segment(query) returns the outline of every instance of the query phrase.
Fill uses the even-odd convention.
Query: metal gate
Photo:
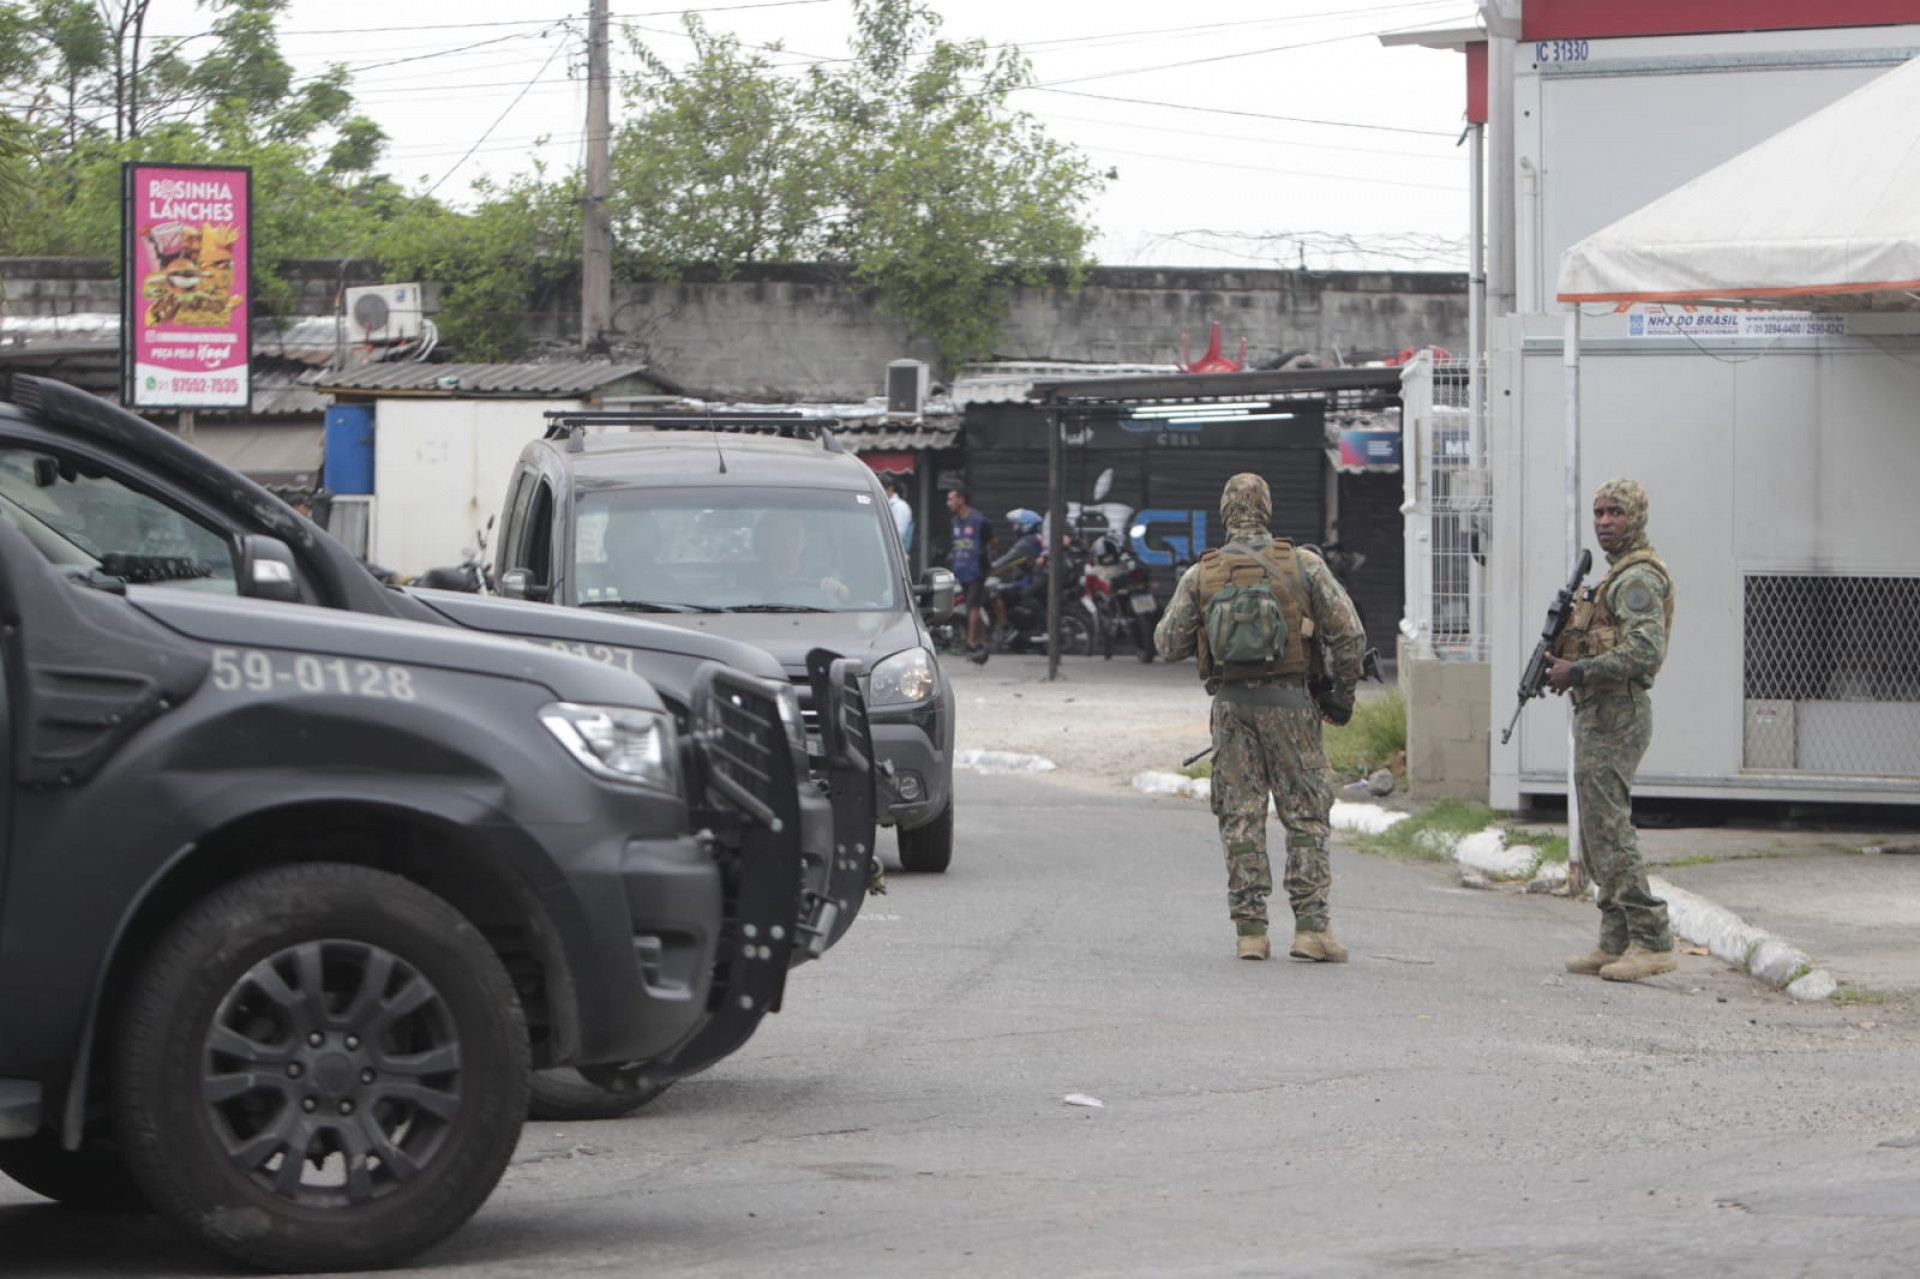
[[[1415,658],[1486,662],[1490,653],[1487,593],[1493,493],[1488,462],[1485,404],[1475,385],[1485,386],[1485,369],[1467,361],[1435,361],[1423,351],[1405,369],[1402,380],[1406,603],[1400,632],[1410,641]]]

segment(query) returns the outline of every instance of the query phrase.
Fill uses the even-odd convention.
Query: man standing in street
[[[1677,965],[1666,903],[1652,894],[1631,821],[1631,783],[1652,736],[1651,685],[1665,658],[1675,602],[1671,574],[1647,541],[1648,495],[1638,482],[1621,478],[1601,485],[1593,501],[1595,534],[1610,563],[1604,579],[1582,597],[1549,660],[1548,681],[1556,693],[1571,693],[1574,703],[1575,780],[1583,860],[1596,887],[1601,922],[1598,949],[1566,962],[1567,971],[1617,981],[1637,980],[1674,971]]]
[[[1265,827],[1270,795],[1287,833],[1286,891],[1295,917],[1291,956],[1321,962],[1345,963],[1349,955],[1332,933],[1329,916],[1330,866],[1327,844],[1332,793],[1322,737],[1322,718],[1343,725],[1352,714],[1355,687],[1362,676],[1365,636],[1346,593],[1318,555],[1269,534],[1272,506],[1268,484],[1257,474],[1241,473],[1228,480],[1220,503],[1228,541],[1186,570],[1155,633],[1156,649],[1167,662],[1196,656],[1201,677],[1212,697],[1212,800],[1227,861],[1229,911],[1237,933],[1237,955],[1260,961],[1270,957],[1266,900],[1273,890]]]
[[[966,489],[954,488],[947,493],[947,506],[952,518],[950,534],[950,567],[963,598],[967,625],[968,657],[978,664],[984,664],[989,653],[984,638],[984,583],[992,527],[984,515],[970,506]]]
[[[889,508],[902,543],[911,562],[912,543],[911,538],[914,517],[912,509],[899,492],[899,483],[891,474],[881,476]]]

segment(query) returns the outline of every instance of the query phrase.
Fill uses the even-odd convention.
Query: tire
[[[627,1093],[615,1093],[591,1083],[576,1070],[569,1067],[535,1071],[531,1077],[528,1119],[540,1121],[572,1122],[621,1118],[638,1110],[665,1092],[673,1081],[669,1080]]]
[[[1144,664],[1150,663],[1156,658],[1153,637],[1153,627],[1143,618],[1137,616],[1134,622],[1134,640],[1137,659]]]
[[[143,1210],[147,1204],[118,1150],[109,1144],[89,1138],[78,1151],[65,1150],[54,1130],[43,1128],[31,1139],[0,1142],[0,1171],[31,1191],[68,1207],[95,1210]]]
[[[447,903],[404,878],[358,866],[314,864],[271,869],[229,885],[188,909],[165,933],[133,982],[120,1024],[113,1075],[115,1118],[129,1169],[154,1208],[229,1258],[263,1269],[297,1271],[364,1269],[393,1265],[446,1238],[481,1206],[508,1165],[528,1109],[529,1054],[526,1027],[512,983],[479,931]]]
[[[1087,619],[1077,613],[1068,613],[1063,610],[1059,625],[1059,650],[1062,656],[1091,656],[1093,649],[1093,638]]]
[[[902,870],[915,873],[944,873],[952,861],[954,806],[951,796],[938,816],[931,823],[912,829],[901,828],[898,832],[898,847]]]

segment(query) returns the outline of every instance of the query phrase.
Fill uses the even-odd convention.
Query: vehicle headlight
[[[805,756],[808,752],[804,722],[797,691],[791,684],[781,686],[778,699],[779,713],[790,743],[799,754]]]
[[[873,707],[919,703],[929,698],[935,689],[935,665],[931,654],[925,648],[912,648],[895,654],[879,662],[871,671],[868,702]]]
[[[555,702],[541,708],[540,721],[570,754],[590,771],[603,778],[649,787],[671,793],[677,793],[675,732],[666,714],[624,707]]]

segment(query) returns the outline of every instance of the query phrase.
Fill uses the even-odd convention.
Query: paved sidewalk
[[[1639,831],[1640,844],[1652,870],[1662,878],[1717,905],[1803,951],[1841,983],[1842,993],[1920,992],[1920,832],[1883,829],[1788,829],[1730,825],[1721,827]],[[1903,844],[1909,852],[1866,853],[1864,848]]]

